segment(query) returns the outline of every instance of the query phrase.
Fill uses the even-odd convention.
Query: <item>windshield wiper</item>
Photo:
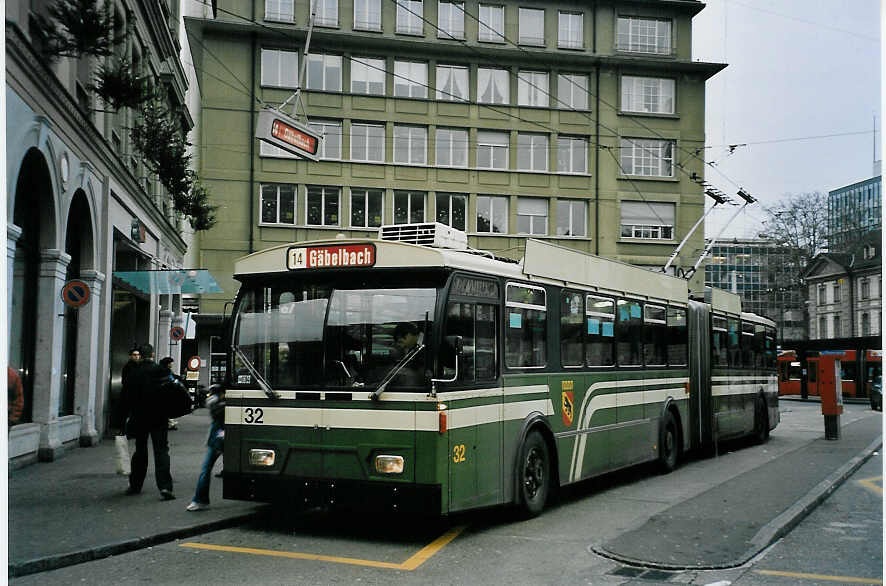
[[[396,364],[391,369],[382,380],[377,389],[368,396],[371,399],[376,401],[385,390],[387,386],[400,371],[403,368],[422,350],[426,347],[423,342],[424,332],[419,332],[416,346],[411,350]]]
[[[233,345],[233,349],[235,353],[240,359],[249,371],[252,376],[256,379],[259,385],[268,397],[272,399],[279,399],[280,395],[276,392],[258,371],[237,345]]]

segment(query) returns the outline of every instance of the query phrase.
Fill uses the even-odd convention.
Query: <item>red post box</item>
[[[843,411],[843,404],[840,356],[823,354],[818,361],[818,388],[821,401],[821,410],[824,417],[825,429],[825,439],[834,440],[840,439],[840,416]]]

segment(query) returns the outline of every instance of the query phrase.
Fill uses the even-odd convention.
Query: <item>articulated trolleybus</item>
[[[711,449],[718,440],[752,434],[762,442],[779,422],[774,322],[742,311],[738,296],[709,290],[705,301],[690,299],[687,281],[530,239],[519,264],[468,250],[465,235],[438,224],[383,226],[380,238],[305,242],[274,247],[239,259],[234,276],[242,283],[231,318],[224,462],[224,498],[286,503],[292,508],[323,506],[444,514],[479,507],[514,504],[530,515],[538,514],[556,487],[643,462],[656,461],[665,472],[673,469],[686,451]]]

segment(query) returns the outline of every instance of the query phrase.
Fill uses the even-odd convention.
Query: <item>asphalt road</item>
[[[819,404],[782,402],[782,422],[765,446],[731,445],[716,458],[690,460],[672,474],[660,477],[645,466],[613,474],[565,490],[560,500],[537,519],[517,521],[508,510],[483,511],[444,519],[399,518],[332,515],[318,512],[297,516],[278,514],[257,518],[245,525],[110,558],[15,579],[14,584],[292,584],[605,584],[712,584],[806,584],[799,577],[768,574],[762,571],[864,577],[876,576],[883,559],[873,554],[882,550],[882,498],[855,481],[882,475],[881,458],[873,458],[808,520],[820,525],[807,529],[806,522],[746,567],[721,571],[654,572],[627,567],[593,553],[593,547],[644,524],[652,516],[802,446],[824,433]],[[846,405],[843,422],[873,415],[865,405]],[[820,554],[821,550],[834,551],[832,560]],[[810,535],[822,540],[815,546]]]

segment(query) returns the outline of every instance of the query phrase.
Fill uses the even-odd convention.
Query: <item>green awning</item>
[[[205,269],[178,269],[174,270],[119,271],[113,272],[113,277],[146,294],[183,294],[220,293],[224,292],[209,271]]]

